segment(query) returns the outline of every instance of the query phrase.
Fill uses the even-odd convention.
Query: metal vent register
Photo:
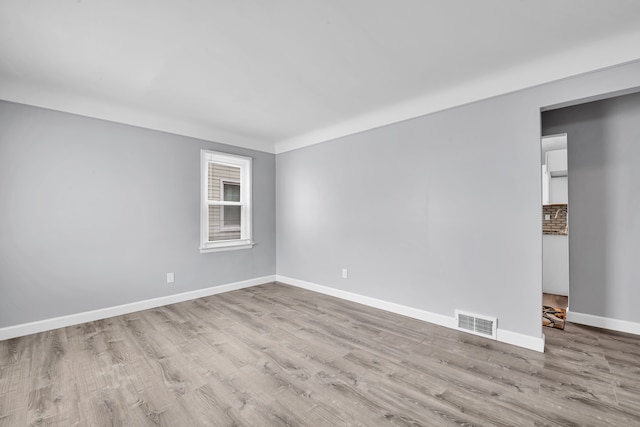
[[[496,330],[497,328],[497,318],[488,317],[456,310],[455,313],[457,325],[457,329],[478,335],[488,337],[495,339],[497,338]]]

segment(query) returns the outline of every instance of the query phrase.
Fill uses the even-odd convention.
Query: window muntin
[[[201,252],[209,252],[218,250],[239,249],[253,246],[251,234],[251,158],[221,153],[202,149],[202,187],[201,242],[200,248]]]

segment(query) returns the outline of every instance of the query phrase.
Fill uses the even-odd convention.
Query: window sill
[[[226,243],[211,244],[207,246],[200,247],[200,253],[220,252],[225,251],[237,250],[246,249],[251,249],[255,244],[255,242],[243,240],[245,241],[224,242]]]

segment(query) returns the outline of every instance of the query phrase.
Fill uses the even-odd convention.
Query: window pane
[[[223,228],[236,227],[240,227],[241,215],[241,206],[224,206]]]
[[[209,214],[209,224],[208,237],[209,241],[232,240],[237,240],[241,238],[240,227],[240,206],[209,206],[208,212]],[[233,222],[235,217],[236,219],[234,225],[227,225],[227,211],[230,215]],[[225,209],[223,213],[222,208],[238,208],[237,212]]]
[[[221,186],[225,180],[234,181],[240,181],[240,168],[217,163],[210,162],[208,165],[208,199],[218,201],[222,200],[223,193]],[[238,194],[239,195],[239,184],[236,182]],[[238,200],[227,200],[230,201],[241,201],[238,197]]]
[[[223,180],[224,192],[223,190],[224,201],[240,202],[240,183],[224,182]]]

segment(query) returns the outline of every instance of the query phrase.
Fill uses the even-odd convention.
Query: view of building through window
[[[209,241],[215,241],[240,239],[241,219],[240,192],[240,168],[216,163],[209,163],[208,171],[209,177],[209,200],[213,201],[228,202],[234,202],[238,205],[209,205]]]

